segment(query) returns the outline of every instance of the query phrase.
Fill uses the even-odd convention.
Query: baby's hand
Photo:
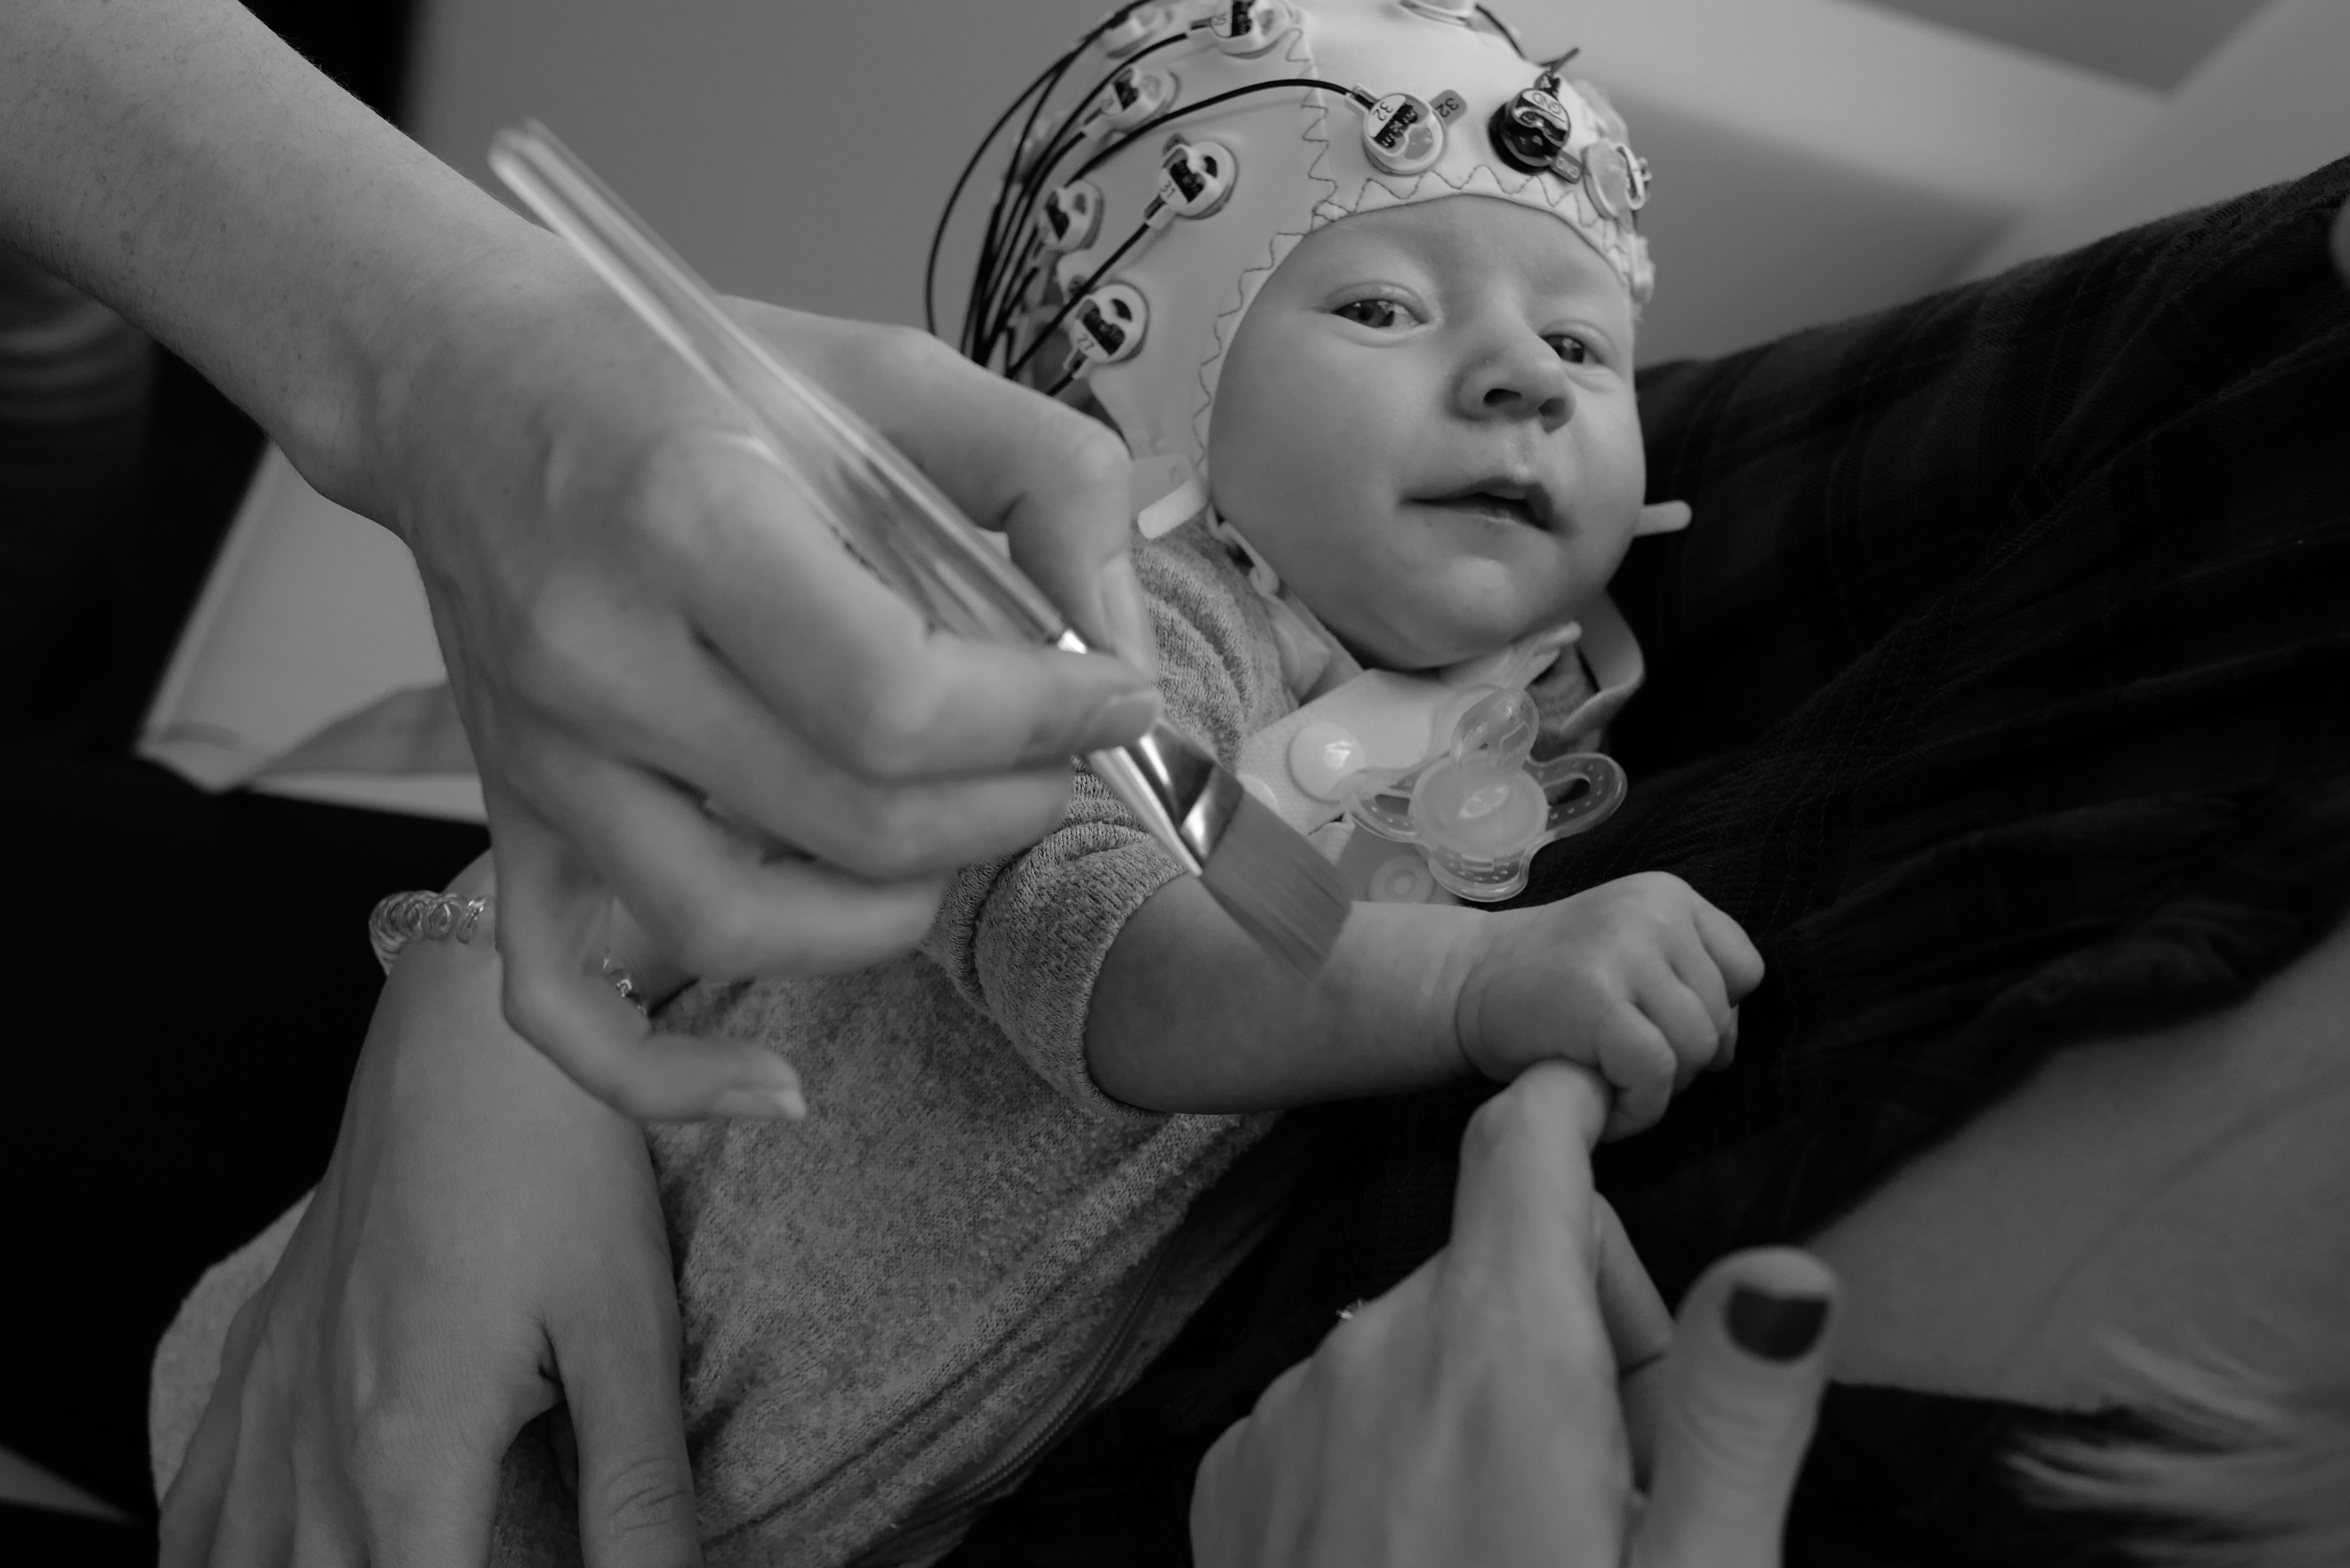
[[[1734,1046],[1738,1002],[1761,981],[1762,960],[1739,926],[1674,875],[1648,872],[1610,882],[1555,904],[1487,917],[1459,999],[1455,1027],[1468,1062],[1489,1076],[1507,1081],[1540,1059],[1565,1058],[1598,1071],[1615,1092],[1604,1135],[1611,1138],[1644,1129],[1659,1120],[1673,1093],[1718,1057],[1725,1065]]]

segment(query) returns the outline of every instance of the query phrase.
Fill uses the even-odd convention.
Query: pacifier
[[[1596,826],[1619,806],[1627,790],[1624,772],[1613,759],[1597,753],[1573,753],[1536,763],[1531,755],[1540,728],[1536,701],[1523,690],[1495,690],[1474,702],[1461,715],[1450,747],[1409,772],[1382,782],[1367,775],[1352,794],[1347,810],[1355,822],[1380,838],[1417,847],[1435,885],[1467,901],[1497,902],[1523,890],[1534,850]]]

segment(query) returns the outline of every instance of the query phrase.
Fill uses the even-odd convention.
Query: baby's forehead
[[[1349,274],[1399,266],[1417,270],[1437,285],[1474,288],[1508,281],[1549,294],[1587,296],[1634,308],[1629,290],[1615,268],[1569,224],[1527,206],[1473,194],[1353,213],[1320,226],[1294,250],[1276,273],[1272,286],[1312,287],[1349,282]]]

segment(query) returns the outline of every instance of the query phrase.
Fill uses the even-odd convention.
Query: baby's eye
[[[1591,362],[1595,356],[1589,343],[1569,333],[1552,336],[1550,340],[1555,350],[1562,361],[1573,365],[1580,365]]]
[[[1409,318],[1403,306],[1395,300],[1380,297],[1373,297],[1350,302],[1336,307],[1334,314],[1378,330],[1387,330],[1409,324]]]

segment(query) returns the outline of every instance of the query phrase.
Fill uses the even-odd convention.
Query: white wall
[[[1537,57],[1584,47],[1573,68],[1609,88],[1657,173],[1657,192],[1643,218],[1659,269],[1658,294],[1642,328],[1642,360],[1721,352],[1802,327],[1899,302],[1940,286],[2012,224],[2113,157],[2152,119],[2160,100],[2147,89],[1875,7],[1825,0],[1498,0]]]
[[[824,312],[917,323],[922,249],[957,171],[996,111],[1106,7],[1100,0],[424,0],[412,79],[409,127],[438,155],[494,190],[483,156],[494,130],[525,116],[543,119],[721,288]]]
[[[481,155],[494,129],[523,115],[544,119],[721,286],[813,309],[915,323],[923,246],[955,171],[995,112],[1109,0],[425,0],[411,124],[433,151],[486,182]],[[1891,303],[1940,285],[2041,203],[2115,159],[2159,106],[2153,91],[1849,0],[1495,0],[1539,53],[1584,45],[1576,67],[1614,89],[1659,182],[1645,220],[1659,264],[1659,291],[1644,327],[1642,358],[1721,351],[1802,325]],[[968,253],[955,253],[941,271],[950,284],[963,278]]]
[[[2028,258],[2060,252],[2147,221],[2301,175],[2350,153],[2350,4],[2343,0],[2278,0],[2222,47],[2183,84],[2145,133],[1992,245],[1969,270],[1979,276]]]

